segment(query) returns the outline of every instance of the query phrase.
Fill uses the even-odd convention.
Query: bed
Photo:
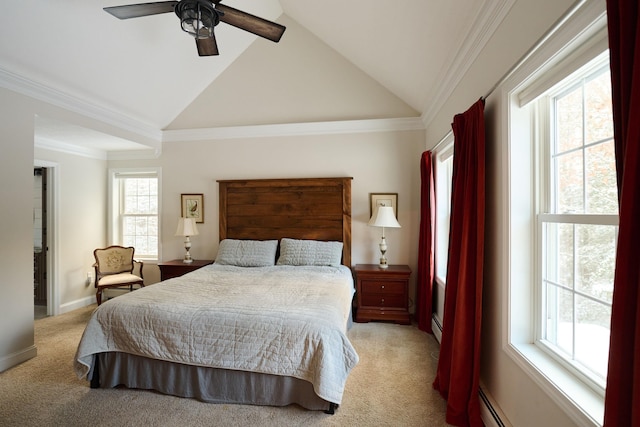
[[[167,280],[118,297],[102,304],[93,314],[80,341],[74,362],[75,374],[90,381],[93,388],[123,386],[212,402],[282,406],[296,404],[308,409],[333,413],[341,402],[349,373],[359,360],[345,333],[351,324],[351,310],[354,287],[349,267],[351,262],[351,178],[313,178],[309,179],[241,180],[219,181],[220,243],[215,263],[180,277]]]

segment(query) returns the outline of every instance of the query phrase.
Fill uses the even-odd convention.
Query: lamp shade
[[[401,228],[401,226],[397,220],[392,206],[380,206],[371,218],[368,224],[370,226],[392,228]]]
[[[175,235],[178,236],[194,236],[199,234],[196,226],[196,222],[195,218],[185,218],[181,217],[179,220]]]

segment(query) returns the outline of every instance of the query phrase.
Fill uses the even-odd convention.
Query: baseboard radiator
[[[505,422],[501,416],[496,404],[495,404],[490,396],[485,390],[481,383],[479,392],[481,416],[484,424],[487,427],[511,427],[511,424]],[[432,319],[432,330],[437,341],[440,343],[442,338],[442,325],[437,317],[433,316]]]

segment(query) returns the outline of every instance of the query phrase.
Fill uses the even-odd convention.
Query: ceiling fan
[[[287,27],[219,3],[222,0],[180,0],[178,1],[166,1],[108,7],[104,7],[105,11],[120,19],[127,19],[171,12],[175,12],[180,19],[183,30],[193,36],[196,41],[199,56],[210,56],[219,54],[213,28],[221,21],[259,36],[275,42],[279,41]]]

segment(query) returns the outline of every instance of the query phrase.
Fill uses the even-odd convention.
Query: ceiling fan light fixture
[[[182,29],[197,39],[205,39],[213,37],[213,33],[214,27],[218,24],[220,19],[219,12],[214,8],[210,2],[201,0],[183,0],[176,5],[175,11],[180,19]]]
[[[220,0],[174,0],[170,1],[157,1],[149,3],[133,4],[102,8],[108,13],[119,19],[127,19],[174,12],[180,20],[181,28],[195,38],[199,56],[214,56],[219,55],[216,38],[214,34],[214,28],[221,21],[227,24],[274,42],[278,42],[287,28],[282,25],[234,8],[220,4]]]

